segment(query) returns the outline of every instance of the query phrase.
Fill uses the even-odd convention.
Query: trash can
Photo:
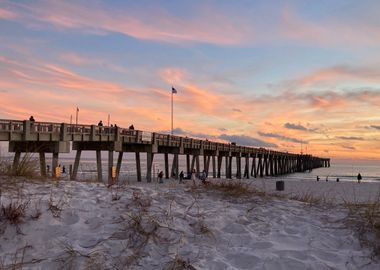
[[[280,180],[282,181],[276,181],[276,190],[279,191],[283,191],[284,189],[284,181]]]

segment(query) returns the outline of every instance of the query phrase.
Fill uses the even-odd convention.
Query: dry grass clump
[[[290,196],[290,199],[293,200],[300,201],[309,204],[310,206],[313,205],[319,205],[323,203],[326,203],[326,199],[322,197],[318,196],[316,196],[311,192],[306,192],[302,194],[295,194]]]
[[[37,159],[34,158],[32,154],[28,153],[24,154],[26,155],[23,155],[19,162],[17,166],[13,166],[13,164],[11,160],[2,160],[0,163],[0,174],[13,177],[16,176],[21,176],[29,178],[34,178],[38,177],[38,163]]]
[[[9,222],[10,224],[15,225],[22,223],[23,219],[26,215],[26,211],[29,205],[30,201],[30,200],[25,201],[19,200],[15,201],[11,201],[9,204],[5,205],[1,204],[0,209],[0,220],[5,220]]]
[[[23,269],[24,266],[33,264],[39,261],[40,260],[34,260],[27,262],[25,262],[25,256],[26,250],[32,248],[32,246],[30,245],[25,245],[24,247],[17,249],[15,253],[14,254],[6,255],[2,257],[0,257],[0,269],[3,270],[14,270]]]
[[[176,255],[173,260],[168,263],[163,269],[164,270],[196,270],[196,268],[190,264],[189,260],[186,260],[178,255]]]
[[[371,248],[373,252],[373,257],[380,257],[380,193],[375,201],[365,203],[353,202],[355,203],[345,201],[343,205],[349,210],[348,223],[358,232],[360,240],[362,244]]]
[[[231,197],[237,198],[242,197],[250,197],[254,195],[257,196],[266,196],[266,193],[262,191],[257,190],[251,187],[249,184],[242,181],[229,180],[225,181],[226,180],[222,181],[216,181],[208,182],[203,186],[205,190],[209,191],[213,191],[215,190],[220,192],[224,195]]]
[[[48,203],[48,210],[50,210],[54,218],[60,218],[62,210],[63,210],[63,206],[65,205],[65,201],[64,201],[63,197],[56,201],[53,199],[53,195],[51,192],[50,197]]]

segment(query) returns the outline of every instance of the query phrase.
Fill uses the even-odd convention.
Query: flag
[[[177,94],[177,90],[173,87],[172,88],[172,92],[173,94]]]

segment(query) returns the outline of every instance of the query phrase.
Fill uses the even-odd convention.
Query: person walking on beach
[[[362,179],[362,177],[360,173],[358,173],[357,177],[358,183],[360,183]]]
[[[163,171],[159,171],[161,172],[158,174],[159,183],[163,183],[163,175],[164,175]]]
[[[316,180],[319,181],[320,179],[318,175]]]
[[[184,176],[184,172],[182,170],[179,175],[179,183],[182,183],[183,181]]]

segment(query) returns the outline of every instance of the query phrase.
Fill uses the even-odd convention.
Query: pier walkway
[[[135,153],[137,180],[141,181],[140,153],[145,153],[147,158],[146,179],[149,183],[152,179],[152,166],[155,155],[163,154],[165,162],[165,177],[179,178],[179,155],[186,155],[186,162],[187,174],[195,168],[197,172],[201,172],[200,157],[204,157],[202,169],[208,174],[211,162],[213,177],[219,178],[221,174],[223,158],[225,166],[225,174],[227,178],[233,178],[232,161],[236,161],[236,171],[233,176],[239,179],[254,177],[273,176],[297,172],[302,172],[316,168],[330,166],[330,159],[317,157],[311,155],[299,154],[275,151],[263,148],[259,148],[236,145],[232,143],[223,143],[197,139],[116,127],[102,127],[94,125],[72,125],[65,123],[37,122],[26,120],[0,120],[0,141],[9,141],[9,151],[15,153],[13,163],[14,167],[18,165],[22,153],[39,153],[41,176],[46,176],[46,166],[45,153],[52,153],[52,168],[56,168],[58,164],[59,153],[68,153],[72,150],[77,150],[71,178],[76,179],[82,151],[96,151],[98,180],[102,181],[101,151],[108,151],[108,181],[112,181],[112,171],[114,159],[114,153],[118,152],[118,158],[116,166],[116,179],[119,175],[124,153],[129,152]],[[172,159],[171,170],[169,175],[169,154]],[[245,165],[242,171],[242,159]]]

